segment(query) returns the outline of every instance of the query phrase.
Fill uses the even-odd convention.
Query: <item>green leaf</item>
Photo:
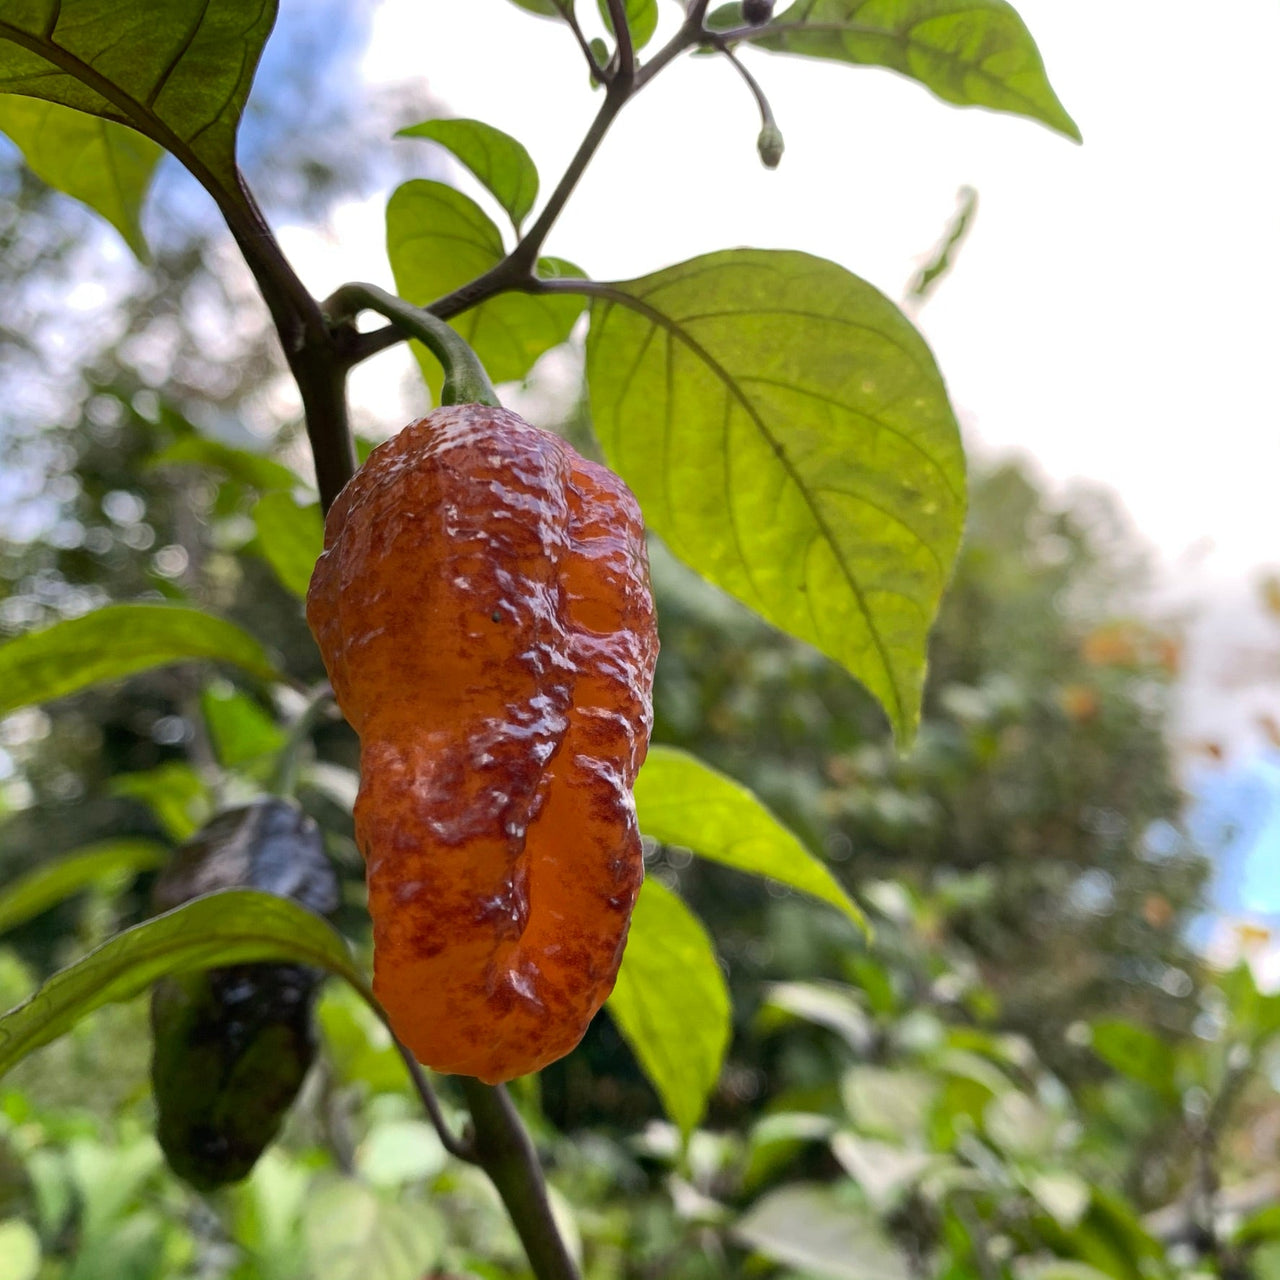
[[[751,791],[687,753],[671,747],[653,746],[635,785],[634,793],[642,832],[664,844],[688,847],[697,855],[750,874],[765,876],[833,905],[862,929],[868,928],[864,916],[828,870],[770,813]]]
[[[964,461],[959,432],[940,374],[924,341],[893,303],[843,267],[805,254],[743,249],[710,254],[632,282],[594,286],[586,364],[592,413],[608,462],[632,487],[651,526],[679,558],[780,627],[842,663],[881,701],[901,742],[909,742],[918,724],[926,639],[957,550],[964,519]]]
[[[1216,983],[1226,1000],[1229,1021],[1233,1035],[1245,1040],[1256,1048],[1263,1046],[1280,1031],[1280,992],[1263,993],[1259,990],[1249,963],[1241,959],[1234,968],[1216,975]]]
[[[209,686],[201,693],[201,707],[218,760],[227,768],[237,768],[278,752],[284,745],[287,735],[256,701],[244,693],[228,686]]]
[[[767,1113],[752,1125],[748,1137],[748,1157],[741,1176],[743,1190],[749,1193],[765,1184],[777,1181],[777,1174],[799,1154],[806,1144],[827,1141],[838,1123],[835,1119],[824,1115],[784,1111]]]
[[[983,1126],[990,1141],[998,1149],[1016,1159],[1041,1162],[1051,1157],[1057,1147],[1062,1121],[1042,1102],[1024,1093],[1006,1090],[991,1098],[984,1111]]]
[[[1078,142],[1081,134],[1050,86],[1038,48],[1018,13],[1005,0],[799,0],[758,31],[743,38],[766,50],[889,68],[921,83],[947,103],[985,107],[1037,119]]]
[[[0,1018],[0,1077],[35,1049],[62,1036],[84,1017],[107,1003],[126,1000],[146,989],[155,979],[201,969],[270,960],[284,960],[320,967],[345,978],[363,992],[366,982],[353,963],[344,940],[327,922],[290,900],[253,890],[229,890],[202,897],[114,936],[79,961],[53,975],[30,999]]]
[[[93,844],[39,866],[16,880],[0,888],[0,934],[17,927],[89,886],[117,880],[160,865],[166,854],[164,846],[150,840],[123,838]]]
[[[189,436],[178,440],[150,457],[146,465],[148,469],[164,466],[192,465],[219,470],[232,480],[263,492],[282,489],[287,491],[298,487],[303,482],[292,470],[271,458],[215,440],[197,436]]]
[[[730,1001],[724,977],[705,929],[679,898],[653,879],[645,880],[634,911],[626,953],[607,1009],[657,1092],[667,1113],[686,1137],[700,1121],[718,1078],[730,1035]]]
[[[273,25],[276,7],[273,0],[138,0],[124,7],[113,0],[25,0],[21,5],[7,4],[0,19],[0,90],[53,102],[132,127],[178,156],[206,187],[234,195],[238,190],[235,160],[236,131],[262,48]]]
[[[347,986],[330,984],[323,990],[316,1009],[317,1024],[323,1036],[328,1061],[338,1081],[345,1084],[360,1084],[373,1093],[397,1092],[404,1087],[404,1065],[388,1030],[369,1007]]]
[[[86,1137],[71,1141],[67,1154],[67,1166],[73,1182],[79,1208],[77,1231],[80,1254],[74,1274],[82,1276],[94,1274],[91,1269],[83,1264],[87,1254],[96,1262],[100,1260],[99,1251],[107,1253],[129,1218],[136,1222],[136,1197],[161,1164],[162,1157],[155,1140],[148,1135],[134,1140],[126,1146],[109,1146]],[[128,1268],[122,1271],[113,1266],[102,1274],[114,1276],[137,1276],[140,1269]],[[132,1248],[121,1253],[133,1253]]]
[[[414,305],[426,306],[496,265],[503,256],[503,241],[496,225],[472,199],[442,183],[414,179],[394,191],[387,208],[388,251],[399,295]],[[506,292],[462,314],[450,322],[475,351],[494,382],[523,380],[542,353],[566,341],[585,303],[578,295],[532,295]],[[411,344],[433,396],[438,400],[442,376],[438,362],[417,342]],[[581,275],[575,266],[547,257],[538,263],[538,273],[545,278]]]
[[[848,1070],[842,1082],[842,1095],[851,1119],[859,1131],[867,1135],[906,1145],[917,1144],[925,1130],[931,1109],[940,1091],[940,1081],[924,1071],[908,1068],[895,1069],[860,1063]]]
[[[401,1119],[374,1124],[361,1142],[356,1154],[357,1169],[361,1178],[371,1185],[382,1188],[394,1188],[436,1177],[448,1164],[448,1155],[435,1129],[424,1121]],[[398,1069],[397,1086],[403,1082],[403,1067],[398,1056],[393,1054]]]
[[[538,173],[530,155],[521,143],[507,134],[480,121],[468,119],[433,119],[401,130],[396,136],[427,138],[446,148],[490,191],[510,217],[517,232],[536,200],[539,186]]]
[[[1097,1021],[1092,1028],[1092,1048],[1101,1059],[1116,1070],[1150,1088],[1162,1097],[1175,1101],[1178,1095],[1174,1077],[1174,1052],[1168,1044],[1143,1027],[1118,1019]]]
[[[656,30],[659,19],[657,0],[625,0],[625,9],[628,26],[632,36],[633,48],[638,51],[650,41]],[[612,35],[614,31],[607,0],[597,0],[599,11],[607,29]]]
[[[315,564],[323,549],[323,522],[317,503],[299,506],[287,492],[274,491],[262,495],[253,508],[253,518],[258,530],[257,548],[269,564],[284,587],[300,599],[305,598]]]
[[[904,1256],[884,1233],[874,1215],[828,1184],[795,1183],[771,1192],[755,1202],[731,1232],[741,1242],[772,1259],[832,1280],[908,1280],[912,1273]]]
[[[212,814],[213,802],[208,788],[193,767],[181,761],[169,761],[151,770],[117,775],[110,780],[109,789],[111,794],[134,799],[148,808],[169,837],[178,842],[186,841]]]
[[[1280,1243],[1272,1242],[1261,1246],[1253,1252],[1250,1258],[1250,1272],[1251,1280],[1280,1280]]]
[[[848,987],[792,981],[767,984],[757,1020],[761,1032],[767,1034],[797,1018],[828,1028],[843,1038],[857,1056],[864,1056],[874,1044],[875,1028],[854,991]]]
[[[265,680],[279,679],[259,642],[234,624],[199,610],[164,604],[121,604],[107,606],[81,617],[62,621],[40,631],[29,633],[0,646],[0,717],[20,707],[51,701],[99,683],[179,661],[206,659],[233,664]]]
[[[146,261],[149,255],[140,224],[141,209],[156,165],[162,153],[160,146],[129,128],[54,103],[5,94],[0,97],[0,129],[19,147],[32,171],[47,184],[86,204],[113,225],[140,260]]]
[[[432,1205],[401,1204],[351,1179],[333,1179],[312,1192],[304,1212],[304,1232],[309,1265],[305,1274],[332,1280],[417,1280],[432,1270],[444,1244],[444,1227]]]
[[[863,1137],[848,1131],[840,1131],[831,1137],[831,1151],[842,1166],[861,1187],[871,1207],[877,1214],[884,1215],[899,1207],[909,1192],[915,1188],[926,1175],[948,1165],[947,1157],[939,1153],[918,1150]]]
[[[1267,1241],[1280,1242],[1280,1203],[1273,1203],[1246,1216],[1233,1234],[1232,1243],[1238,1246],[1253,1246]]]

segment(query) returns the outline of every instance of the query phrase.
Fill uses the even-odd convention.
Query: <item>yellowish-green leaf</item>
[[[149,253],[140,226],[141,210],[162,149],[152,140],[124,126],[51,102],[9,94],[0,96],[0,129],[18,146],[31,170],[47,184],[86,204],[116,228],[139,259],[146,261]]]
[[[178,661],[204,659],[233,664],[263,679],[274,680],[278,675],[258,641],[230,622],[195,609],[161,604],[121,604],[108,606],[78,618],[61,621],[41,631],[29,633],[0,646],[0,716],[21,707],[50,701],[100,683]]]
[[[1056,96],[1048,80],[1039,50],[1017,11],[1004,0],[799,0],[746,40],[768,50],[889,68],[922,83],[942,100],[959,105],[975,105],[1034,118],[1078,141],[1080,132]]]
[[[315,564],[323,548],[323,523],[317,503],[299,506],[288,492],[275,491],[263,494],[253,508],[253,516],[258,532],[257,547],[272,568],[282,585],[301,600],[305,597]]]
[[[131,0],[23,0],[0,7],[0,90],[53,102],[134,128],[179,157],[205,185],[235,196],[238,191],[235,164],[235,134],[262,48],[275,21],[275,0]]]
[[[719,1076],[730,1034],[730,1001],[724,978],[705,928],[676,895],[651,878],[643,886],[634,911],[627,950],[607,1008],[663,1103],[665,1111],[686,1136],[700,1121]]]
[[[645,46],[652,38],[658,25],[659,17],[657,0],[624,0],[627,24],[631,34],[633,47],[637,51]],[[597,0],[599,10],[607,30],[613,35],[613,25],[607,0]]]
[[[274,755],[284,746],[288,736],[274,718],[246,693],[220,682],[203,689],[201,696],[201,708],[215,752],[221,764],[228,768],[240,768]]]
[[[748,789],[689,754],[671,747],[653,746],[633,789],[642,832],[664,844],[688,847],[697,855],[747,873],[763,876],[813,896],[837,908],[862,929],[867,929],[865,917],[829,871]]]
[[[444,1244],[445,1228],[432,1204],[403,1204],[349,1177],[322,1182],[309,1197],[304,1213],[304,1235],[308,1263],[306,1274],[333,1280],[417,1280],[432,1271]]]
[[[299,486],[303,481],[289,468],[269,457],[202,436],[185,436],[153,455],[146,463],[147,468],[189,465],[209,468],[222,472],[230,479],[263,492],[279,489],[290,490]]]
[[[826,1280],[910,1280],[912,1271],[904,1254],[897,1248],[872,1211],[851,1201],[832,1183],[791,1183],[771,1191],[755,1202],[732,1230],[739,1241],[776,1262],[785,1264],[807,1275],[821,1276]]]
[[[187,839],[212,816],[213,799],[208,786],[192,766],[183,761],[168,761],[150,770],[115,775],[110,781],[109,790],[111,794],[135,800],[147,808],[168,836],[178,844]]]
[[[387,245],[399,295],[416,306],[426,306],[496,265],[504,255],[500,230],[473,200],[445,184],[416,179],[403,185],[393,193],[387,207]],[[524,379],[542,353],[566,341],[585,303],[578,295],[538,296],[506,292],[456,317],[451,323],[474,350],[495,383]],[[442,379],[439,363],[419,343],[412,345],[432,394],[438,401]],[[581,275],[576,267],[557,259],[540,259],[537,272],[545,278]]]
[[[784,630],[813,644],[857,676],[884,706],[901,742],[909,742],[918,724],[927,635],[955,559],[965,514],[965,468],[959,431],[941,376],[923,339],[894,304],[865,282],[833,263],[801,253],[740,249],[711,254],[631,282],[590,286],[593,297],[586,363],[593,420],[609,463],[632,487],[650,525],[680,559]]]
[[[100,842],[42,864],[10,883],[0,887],[0,934],[17,927],[91,885],[109,884],[160,865],[166,853],[164,846],[152,841],[132,837]]]
[[[539,183],[536,167],[524,146],[508,134],[477,120],[437,118],[400,130],[397,136],[426,138],[446,148],[490,191],[510,217],[517,232],[537,198]]]
[[[195,970],[270,960],[285,960],[319,967],[343,977],[363,992],[368,985],[352,961],[345,941],[327,922],[292,901],[273,894],[236,889],[201,897],[112,937],[82,959],[55,974],[28,1000],[0,1018],[0,1078],[32,1051],[62,1036],[84,1017],[105,1004],[132,998],[159,978]]]

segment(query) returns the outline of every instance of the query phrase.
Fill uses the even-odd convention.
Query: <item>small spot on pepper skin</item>
[[[501,409],[465,404],[438,409],[377,449],[339,496],[326,521],[325,548],[312,579],[306,609],[340,705],[361,739],[362,783],[355,810],[357,843],[365,855],[375,947],[375,990],[399,1036],[426,1066],[495,1083],[536,1070],[572,1050],[613,987],[644,865],[630,791],[647,749],[657,639],[640,511],[625,485],[606,468],[580,458],[564,441]]]

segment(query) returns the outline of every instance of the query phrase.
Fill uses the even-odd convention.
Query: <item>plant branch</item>
[[[410,1051],[393,1035],[393,1041],[408,1070],[411,1080],[432,1125],[435,1129],[444,1148],[453,1156],[467,1163],[480,1164],[474,1145],[466,1138],[457,1136],[450,1127],[441,1109],[436,1095],[421,1066]]]
[[[615,78],[620,79],[629,84],[634,80],[636,65],[634,45],[626,12],[625,0],[607,0],[607,9],[617,42]]]
[[[348,418],[345,380],[347,368],[341,344],[328,327],[317,300],[311,296],[287,260],[241,173],[237,172],[237,191],[234,198],[218,188],[209,187],[250,269],[272,317],[287,362],[300,391],[306,429],[313,456],[322,508],[325,513],[356,468],[356,455]]]
[[[488,1086],[467,1076],[458,1079],[474,1121],[473,1145],[476,1161],[492,1180],[519,1235],[537,1280],[579,1280],[580,1274],[567,1249],[551,1210],[541,1166],[530,1138],[504,1086]]]
[[[762,126],[766,128],[772,127],[777,128],[770,104],[761,86],[749,69],[742,63],[728,42],[720,38],[711,41],[719,52],[725,56],[743,80],[754,97],[760,113]]]
[[[504,262],[512,262],[517,274],[531,275],[546,238],[593,157],[613,121],[635,91],[633,79],[618,73],[606,88],[605,97],[583,140],[541,213]],[[447,304],[451,296],[440,301]]]
[[[491,269],[421,310],[439,319],[448,320],[500,293],[510,291],[537,292],[530,286],[536,282],[533,272],[542,245],[616,116],[635,91],[633,87],[616,78],[608,87],[605,98],[583,141],[537,220],[511,252]],[[352,333],[348,356],[348,368],[402,341],[406,335],[399,323],[368,333]],[[341,292],[341,288],[325,305],[331,305]]]
[[[406,335],[422,341],[441,363],[445,374],[441,394],[441,404],[478,403],[497,407],[499,402],[482,364],[462,337],[443,320],[430,312],[416,307],[374,285],[361,283],[350,283],[339,288],[324,304],[324,312],[334,322],[344,323],[353,319],[361,310],[371,309],[389,319]]]
[[[660,51],[640,69],[633,66],[630,75],[610,75],[604,99],[583,140],[537,219],[511,252],[488,271],[422,309],[445,321],[505,291],[543,292],[533,272],[544,242],[616,117],[629,100],[642,90],[661,70],[684,51],[709,39],[704,23],[709,0],[700,0],[689,8],[685,22]],[[341,359],[346,370],[403,340],[405,333],[395,324],[367,333],[357,333],[352,326]]]
[[[457,1077],[471,1117],[471,1132],[460,1138],[450,1127],[428,1078],[410,1050],[394,1035],[385,1012],[367,985],[355,988],[390,1033],[424,1109],[444,1148],[454,1157],[481,1168],[492,1181],[521,1240],[536,1280],[581,1280],[552,1213],[542,1168],[531,1140],[504,1086],[490,1086],[470,1077]]]
[[[612,78],[612,73],[597,62],[595,55],[577,19],[572,5],[557,5],[564,19],[573,33],[587,61],[590,73],[599,83],[607,85]]]
[[[689,48],[705,42],[708,32],[705,26],[706,13],[709,6],[709,0],[697,0],[687,8],[685,21],[664,47],[654,55],[636,74],[635,86],[637,91],[648,83],[669,63]]]
[[[303,749],[317,725],[335,706],[332,688],[326,680],[308,691],[308,701],[289,730],[288,736],[279,753],[270,784],[272,794],[294,799],[298,783]]]

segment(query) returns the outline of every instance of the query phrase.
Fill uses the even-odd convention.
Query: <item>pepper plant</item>
[[[767,0],[710,8],[708,1],[602,0],[603,38],[589,35],[587,5],[568,0],[523,0],[499,38],[519,39],[518,22],[553,20],[579,48],[600,106],[570,163],[546,196],[523,144],[479,120],[431,119],[402,132],[444,148],[474,174],[511,230],[461,191],[439,180],[411,179],[387,201],[387,250],[398,296],[355,281],[326,298],[314,297],[288,260],[237,164],[237,131],[276,9],[262,0],[21,0],[0,12],[0,124],[42,179],[97,209],[141,256],[147,252],[138,217],[162,152],[176,156],[212,198],[254,277],[300,395],[315,479],[189,433],[164,458],[236,476],[254,493],[259,551],[298,600],[319,550],[321,519],[357,467],[345,387],[350,370],[387,347],[452,325],[498,385],[524,379],[544,353],[571,340],[585,316],[585,396],[595,448],[638,497],[648,527],[678,559],[773,624],[838,662],[878,700],[901,749],[909,748],[919,719],[928,632],[957,554],[965,515],[965,455],[942,377],[925,342],[895,303],[843,267],[800,251],[725,249],[627,281],[598,281],[543,251],[553,227],[618,114],[681,56],[699,51],[731,62],[760,113],[759,158],[772,169],[782,159],[782,138],[762,86],[740,55],[748,51],[892,68],[949,103],[1016,113],[1077,139],[1025,24],[1004,0],[800,0],[775,15]],[[327,686],[306,686],[258,635],[178,597],[119,601],[19,637],[0,647],[0,715],[173,664],[215,663],[255,695],[286,708],[285,725],[261,724],[252,748],[223,745],[211,767],[226,776],[194,782],[202,803],[236,785],[268,795],[292,796],[332,712]],[[270,961],[317,966],[344,980],[380,1016],[365,975],[362,929],[351,923],[357,952],[338,930],[289,899],[242,887],[200,896],[107,939],[0,1020],[0,1074],[96,1009],[192,971]],[[677,896],[653,878],[641,892],[621,973],[607,1009],[685,1140],[698,1124],[720,1071],[731,1023],[727,989],[707,932]],[[789,886],[845,916],[853,942],[862,915],[828,869],[745,789],[687,753],[655,746],[635,788],[641,828],[651,839]],[[548,1199],[535,1148],[506,1089],[461,1080],[465,1127],[454,1129],[432,1082],[405,1051],[404,1064],[445,1149],[493,1179],[539,1280],[579,1274]],[[156,865],[158,850],[134,842],[80,853],[10,890],[9,911],[27,914],[109,870],[136,872]],[[455,371],[414,342],[424,380],[434,396]],[[203,708],[213,738],[228,721],[212,698]],[[170,834],[181,841],[196,823],[170,811]]]

